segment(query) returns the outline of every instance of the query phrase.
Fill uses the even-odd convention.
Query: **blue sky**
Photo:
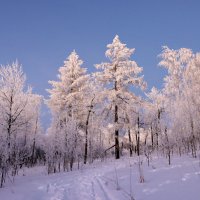
[[[18,59],[23,66],[23,69],[27,76],[28,84],[33,85],[34,91],[47,97],[47,93],[45,89],[49,88],[48,80],[56,80],[57,71],[71,51],[75,49],[80,56],[84,61],[84,66],[88,68],[88,72],[96,70],[93,65],[106,60],[104,54],[108,43],[112,42],[113,37],[117,34],[120,36],[121,41],[131,48],[136,48],[136,51],[132,58],[144,69],[143,74],[149,88],[155,86],[161,89],[164,70],[157,66],[159,59],[157,56],[161,51],[161,46],[167,45],[171,48],[176,49],[183,47],[190,48],[195,52],[200,51],[199,39],[200,33],[200,1],[196,0],[94,0],[0,0],[0,64],[6,64]]]

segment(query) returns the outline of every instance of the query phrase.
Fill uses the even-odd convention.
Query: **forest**
[[[145,158],[149,166],[153,155],[158,155],[164,158],[169,165],[173,163],[172,156],[178,156],[189,155],[197,159],[200,145],[200,53],[194,53],[191,49],[183,48],[175,50],[163,45],[161,52],[158,56],[160,61],[158,65],[166,71],[166,75],[163,80],[162,88],[158,89],[154,87],[148,90],[145,78],[142,74],[143,68],[133,60],[135,48],[128,48],[126,44],[121,42],[117,34],[110,45],[109,43],[105,52],[106,61],[95,65],[96,70],[90,73],[75,50],[71,52],[62,65],[58,70],[58,74],[55,79],[49,81],[48,98],[34,93],[31,87],[27,85],[25,74],[20,63],[16,61],[10,64],[0,66],[0,183],[0,187],[4,187],[7,182],[15,179],[22,168],[34,168],[38,166],[44,166],[48,174],[71,171],[85,165],[90,165],[96,160],[103,161],[107,158],[121,159],[125,156],[132,157]],[[51,123],[47,130],[44,130],[41,118],[41,109],[44,105],[48,107],[51,113]],[[145,178],[140,167],[142,163],[139,160],[140,182],[144,182]]]

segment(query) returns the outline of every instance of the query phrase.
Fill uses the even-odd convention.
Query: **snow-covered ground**
[[[149,167],[148,167],[146,162],[143,162],[143,170],[145,179],[145,183],[139,183],[139,175],[137,162],[137,158],[123,158],[119,160],[111,160],[109,159],[103,162],[97,162],[91,165],[85,167],[81,170],[77,171],[47,175],[44,168],[40,167],[37,167],[33,169],[26,169],[25,176],[18,176],[13,184],[9,183],[4,188],[0,189],[0,200],[126,200],[130,199],[141,200],[200,200],[200,163],[199,159],[195,159],[185,156],[180,158],[179,157],[173,158],[171,167],[167,165],[167,160],[160,158],[154,158]]]

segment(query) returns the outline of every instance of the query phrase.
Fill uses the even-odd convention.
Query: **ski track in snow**
[[[82,170],[48,175],[39,175],[35,172],[26,175],[22,177],[16,177],[15,183],[7,185],[6,187],[0,190],[0,200],[130,200],[134,198],[137,200],[166,200],[170,199],[173,200],[177,199],[188,200],[189,196],[193,200],[199,200],[195,197],[200,195],[199,189],[200,181],[200,170],[198,162],[187,158],[183,160],[175,160],[173,166],[168,166],[165,164],[160,164],[160,160],[155,161],[153,166],[147,167],[145,164],[144,169],[145,183],[143,184],[138,183],[138,168],[137,164],[133,159],[131,165],[129,159],[99,163],[95,166],[88,166]],[[131,172],[132,186],[132,191],[130,191],[130,174]],[[117,184],[116,173],[117,173],[119,185]]]
[[[70,184],[64,185],[66,184],[62,184],[62,182],[58,183],[48,186],[48,187],[52,189],[48,189],[47,191],[51,196],[50,200],[100,200],[114,200],[106,189],[106,188],[103,181],[101,180],[100,175],[91,175],[90,173],[90,176],[82,175],[75,180],[71,180]]]

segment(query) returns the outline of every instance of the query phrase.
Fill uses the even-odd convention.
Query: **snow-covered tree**
[[[151,132],[151,140],[152,148],[154,148],[155,143],[158,151],[159,139],[159,135],[161,135],[161,116],[163,115],[164,111],[165,96],[162,93],[162,91],[160,91],[154,87],[153,87],[149,93],[145,95],[148,97],[149,103],[146,108],[146,114],[148,115],[148,119],[147,119],[150,126]],[[155,134],[156,138],[154,136]]]
[[[77,129],[81,129],[85,131],[85,154],[84,159],[86,164],[87,154],[87,145],[88,145],[87,141],[89,117],[91,112],[92,102],[94,97],[89,98],[92,91],[89,91],[89,84],[90,76],[86,74],[86,68],[82,68],[83,61],[82,61],[74,50],[69,56],[65,62],[64,60],[64,66],[60,67],[59,70],[58,81],[52,81],[48,82],[52,85],[52,89],[47,90],[50,94],[49,100],[47,100],[47,104],[52,111],[53,119],[52,125],[57,127],[57,130],[61,131],[66,128],[67,123],[74,120],[77,125]],[[68,132],[66,129],[66,134]]]
[[[67,112],[69,117],[77,117],[77,110],[79,110],[81,106],[83,95],[84,97],[84,91],[87,86],[87,82],[89,77],[86,73],[86,68],[82,68],[83,61],[81,60],[75,51],[73,51],[69,56],[65,62],[64,60],[64,66],[60,67],[59,70],[58,81],[50,81],[48,82],[52,85],[52,89],[47,90],[50,94],[49,100],[47,100],[47,104],[50,108],[53,114],[58,112],[60,116],[62,114],[60,113],[65,113]]]
[[[108,49],[105,54],[108,58],[110,62],[106,62],[96,65],[96,68],[102,70],[96,73],[96,77],[99,82],[104,85],[104,89],[100,95],[104,97],[104,104],[106,104],[106,109],[112,111],[111,117],[113,122],[115,135],[115,156],[117,160],[120,156],[119,151],[119,130],[122,128],[123,124],[121,120],[121,113],[123,113],[123,106],[133,99],[138,99],[131,91],[131,86],[137,86],[135,87],[145,88],[146,85],[143,80],[143,77],[138,75],[142,72],[142,68],[138,66],[136,62],[131,60],[131,56],[134,52],[135,49],[130,49],[125,46],[127,45],[120,42],[119,36],[115,36],[112,43],[107,45]]]
[[[26,87],[25,82],[26,78],[19,63],[17,61],[9,65],[0,67],[0,109],[1,113],[0,120],[0,137],[1,139],[0,144],[4,147],[1,151],[0,159],[1,173],[1,186],[2,186],[6,176],[10,169],[12,169],[12,175],[15,175],[19,166],[21,166],[27,163],[30,156],[31,148],[33,141],[33,128],[32,124],[37,114],[38,119],[39,117],[39,107],[37,110],[34,105],[39,105],[42,103],[35,103],[35,101],[38,97],[38,95],[33,94],[30,88]]]
[[[199,98],[199,86],[198,84],[200,79],[198,75],[199,75],[199,65],[198,67],[199,59],[199,54],[194,54],[190,49],[182,48],[178,50],[169,49],[168,47],[164,47],[161,55],[162,61],[161,59],[160,65],[166,68],[169,74],[164,78],[165,84],[163,90],[163,92],[166,98],[165,103],[165,110],[168,115],[168,129],[174,130],[172,132],[176,133],[177,144],[187,141],[187,143],[191,149],[193,157],[196,157],[197,146],[196,142],[198,137],[198,124],[199,115],[197,111],[198,109],[198,104],[196,100]]]

